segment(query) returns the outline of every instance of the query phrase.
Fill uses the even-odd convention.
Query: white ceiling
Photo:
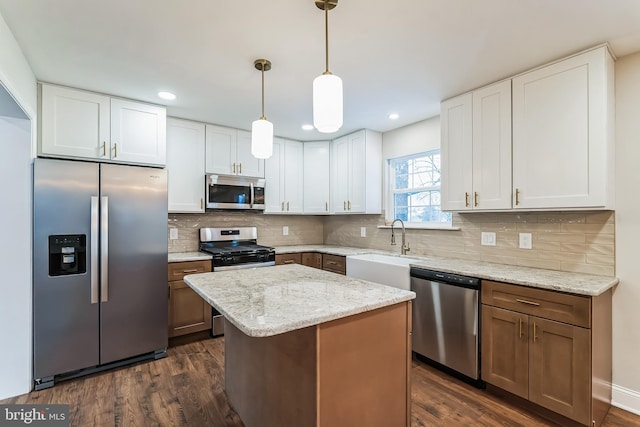
[[[333,135],[301,130],[301,124],[312,122],[312,79],[324,71],[324,13],[310,0],[0,0],[0,11],[18,41],[39,80],[167,105],[169,115],[244,129],[260,116],[260,72],[253,67],[253,60],[264,57],[272,61],[273,69],[265,74],[265,115],[274,125],[275,135],[302,140],[329,139],[364,127],[385,132],[438,114],[441,100],[581,50],[608,41],[618,57],[640,50],[640,0],[341,0],[329,16],[330,50],[330,70],[344,80],[344,127]],[[155,94],[162,89],[176,93],[175,101],[161,101]],[[396,111],[401,117],[393,122],[386,116]]]

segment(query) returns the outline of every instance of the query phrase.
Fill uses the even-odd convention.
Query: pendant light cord
[[[262,64],[261,70],[262,82],[262,114],[260,119],[262,120],[266,120],[266,118],[264,114],[264,68],[266,65],[264,61]]]
[[[324,4],[325,16],[325,37],[326,59],[326,71],[322,74],[331,74],[329,70],[329,43],[328,39],[329,35],[328,23],[329,7],[329,0],[325,0]]]

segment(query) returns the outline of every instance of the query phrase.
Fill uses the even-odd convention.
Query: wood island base
[[[249,337],[226,320],[225,325],[225,386],[229,401],[247,427],[280,427],[284,426],[311,427],[335,427],[360,425],[371,427],[406,427],[410,425],[411,301],[397,304],[269,337]]]

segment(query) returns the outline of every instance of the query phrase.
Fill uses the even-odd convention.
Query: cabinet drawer
[[[212,263],[209,259],[205,261],[193,261],[170,263],[168,265],[168,281],[182,280],[185,275],[208,272],[210,272]]]
[[[336,273],[344,275],[346,274],[346,259],[344,256],[340,256],[328,254],[323,254],[323,269]]]
[[[313,252],[305,252],[307,253],[302,253],[302,263],[303,265],[313,267],[313,268],[322,269],[322,254]]]
[[[481,295],[482,303],[544,318],[587,328],[591,328],[591,297],[581,296],[535,288],[489,281],[482,281],[482,288]]]
[[[276,257],[276,265],[291,264],[301,264],[302,262],[302,254],[300,253],[294,253],[292,254],[277,254]]]

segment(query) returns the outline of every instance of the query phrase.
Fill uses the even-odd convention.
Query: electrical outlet
[[[366,227],[361,227],[360,232],[360,236],[362,237],[366,237]]]
[[[488,246],[496,246],[496,233],[494,232],[482,232],[481,235],[481,245]]]
[[[178,229],[176,228],[170,228],[169,231],[169,236],[170,240],[175,240],[179,238],[178,235]]]
[[[530,233],[519,233],[519,248],[524,249],[532,249],[532,234]]]
[[[289,234],[289,227],[287,226],[283,226],[282,231],[283,236],[288,236]]]

